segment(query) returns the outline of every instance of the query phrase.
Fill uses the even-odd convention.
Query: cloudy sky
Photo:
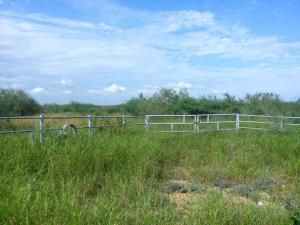
[[[49,102],[65,103],[72,100],[100,104],[113,104],[120,103],[142,92],[146,95],[150,95],[161,87],[185,88],[195,97],[205,94],[221,96],[225,92],[241,97],[245,94],[265,91],[278,93],[285,100],[297,100],[300,96],[300,0],[294,0],[161,0],[45,0],[0,0],[0,88],[19,88],[25,90],[42,103]]]

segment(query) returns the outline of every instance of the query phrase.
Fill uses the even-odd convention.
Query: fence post
[[[122,115],[122,126],[125,127],[125,115]]]
[[[186,123],[186,117],[187,116],[183,115],[183,123]]]
[[[240,126],[240,114],[236,114],[236,130],[239,130]]]
[[[145,120],[144,124],[146,132],[147,131],[149,131],[149,120],[148,115],[145,115]]]
[[[88,115],[88,134],[91,135],[92,133],[92,116],[90,115]]]
[[[197,127],[196,132],[199,132],[200,121],[200,117],[197,113]]]
[[[34,135],[32,131],[30,134],[29,132],[29,141],[31,145],[34,145]]]
[[[284,120],[283,116],[281,116],[280,123],[280,131],[283,131],[283,118]]]
[[[40,136],[40,143],[43,144],[44,142],[44,127],[45,129],[44,120],[44,114],[40,114],[39,124],[40,128],[39,130]]]
[[[194,118],[194,131],[196,134],[197,130],[197,115],[195,115]]]
[[[208,113],[207,118],[207,123],[211,122],[210,121],[210,115]]]
[[[220,123],[218,121],[217,124],[217,130],[221,129],[219,127]]]
[[[173,123],[171,123],[171,132],[173,132],[174,128]]]

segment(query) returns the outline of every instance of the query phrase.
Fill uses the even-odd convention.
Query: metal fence
[[[215,131],[238,130],[242,129],[259,130],[269,130],[288,131],[286,130],[295,131],[300,131],[300,117],[277,116],[261,115],[237,114],[200,114],[196,115],[145,115],[145,126],[147,130],[151,130],[152,126],[161,127],[165,127],[165,129],[152,129],[153,131],[160,132],[196,132]]]
[[[64,133],[69,127],[75,134],[78,129],[87,129],[89,135],[92,134],[93,129],[118,127],[137,126],[144,126],[146,131],[161,132],[190,132],[225,131],[245,129],[258,130],[274,130],[285,131],[287,130],[300,131],[300,117],[273,116],[265,115],[230,114],[208,114],[186,115],[156,115],[134,116],[120,115],[122,116],[61,116],[47,117],[42,114],[38,117],[0,117],[0,134],[9,134],[28,133],[39,132],[39,138],[41,143],[43,143],[46,130],[47,131],[57,131]],[[32,128],[19,130],[18,128],[23,126],[11,126],[11,122],[16,120],[23,121],[30,121]],[[81,120],[81,123],[74,124],[71,120]],[[9,124],[10,126],[5,126],[5,124]],[[55,127],[54,125],[59,125],[59,127]],[[103,121],[99,124],[99,120]],[[49,124],[46,123],[50,120]]]

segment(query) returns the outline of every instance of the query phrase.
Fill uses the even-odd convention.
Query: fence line
[[[146,131],[163,132],[172,132],[176,133],[189,132],[197,133],[211,131],[225,131],[245,129],[254,130],[271,130],[276,129],[282,131],[284,131],[287,126],[296,127],[300,126],[300,117],[260,115],[240,114],[208,114],[186,115],[160,115],[128,116],[124,115],[118,116],[94,116],[90,115],[86,116],[51,116],[47,117],[42,114],[38,117],[0,117],[0,126],[2,121],[19,120],[35,120],[39,121],[39,129],[23,130],[0,130],[0,134],[8,134],[31,133],[38,131],[40,142],[44,144],[45,134],[46,131],[56,131],[65,132],[65,129],[70,125],[72,129],[87,129],[89,135],[92,135],[93,129],[117,127],[144,126]],[[72,124],[66,124],[61,128],[45,128],[45,120],[60,120],[63,119],[87,119],[86,126],[78,126],[76,127]],[[116,119],[118,123],[98,126],[97,124],[93,125],[93,120],[97,119],[102,119],[109,120]],[[250,125],[263,125],[263,127],[254,127]],[[143,119],[143,122],[137,122],[138,119]],[[128,119],[133,119],[136,121],[129,122]],[[161,127],[169,127],[169,129],[161,129]],[[214,126],[209,129],[206,126]],[[187,127],[190,129],[183,129],[183,127]],[[158,129],[153,128],[158,126]]]

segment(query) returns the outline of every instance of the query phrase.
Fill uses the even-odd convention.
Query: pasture
[[[128,127],[96,130],[89,137],[86,130],[79,130],[77,135],[62,136],[55,132],[47,133],[45,144],[40,144],[37,140],[33,146],[28,140],[28,134],[8,135],[0,135],[0,224],[152,224],[203,224],[207,225],[220,224],[293,224],[292,217],[298,217],[300,200],[300,144],[299,133],[294,132],[258,131],[247,130],[200,133],[159,133],[145,132],[143,127]]]

